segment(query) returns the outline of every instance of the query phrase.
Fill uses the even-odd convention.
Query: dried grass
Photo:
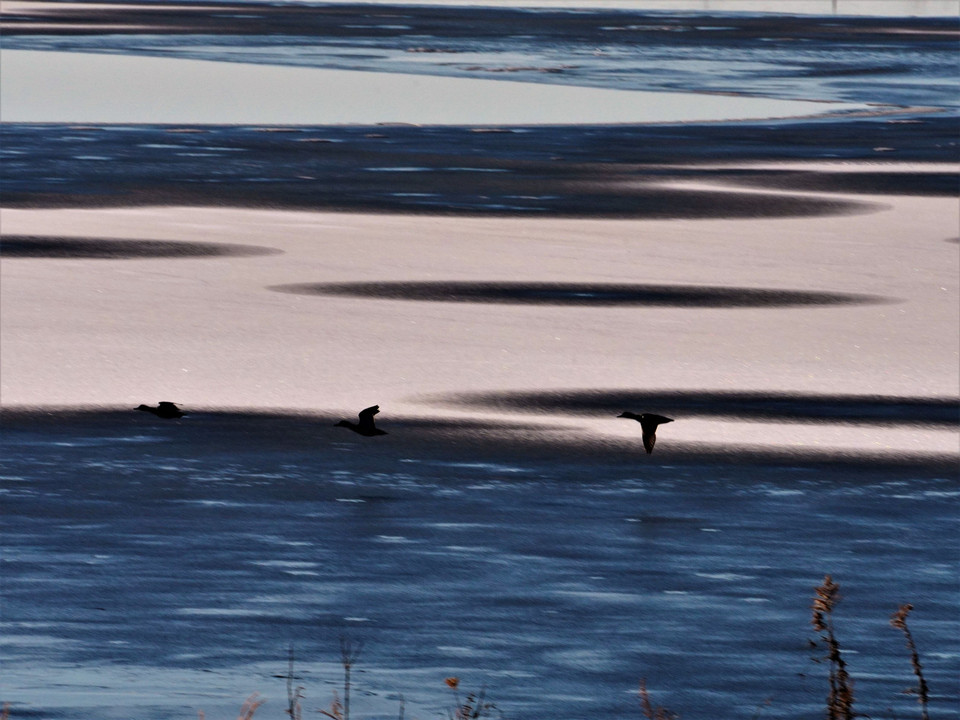
[[[819,642],[813,641],[812,645],[816,649],[825,650],[825,655],[814,659],[819,661],[826,660],[829,664],[829,693],[827,699],[827,720],[853,720],[856,716],[853,708],[854,702],[853,683],[848,672],[834,629],[833,613],[841,598],[838,584],[834,583],[830,575],[826,575],[822,584],[815,588],[812,623],[814,628],[819,634]]]
[[[643,716],[649,720],[678,720],[680,716],[674,712],[660,706],[656,706],[652,703],[649,692],[646,686],[646,681],[644,677],[640,680],[639,695]]]
[[[459,677],[449,677],[445,679],[445,683],[452,691],[455,701],[455,709],[447,713],[450,720],[473,720],[490,716],[493,712],[498,710],[496,706],[486,700],[486,687],[482,688],[479,692],[468,692],[461,700]]]
[[[911,632],[907,624],[907,617],[913,609],[912,605],[906,604],[901,606],[892,616],[890,622],[893,627],[902,631],[906,639],[907,646],[910,652],[912,669],[917,679],[916,687],[908,689],[907,693],[916,694],[921,707],[921,720],[929,720],[928,708],[929,698],[929,689],[925,678],[916,645]]]
[[[294,646],[290,644],[288,654],[288,672],[286,678],[286,685],[288,705],[286,712],[291,720],[301,720],[302,712],[302,706],[300,701],[303,699],[304,686],[294,686],[294,682],[295,676],[294,671],[295,659]]]

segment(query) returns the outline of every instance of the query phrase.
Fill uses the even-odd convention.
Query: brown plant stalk
[[[813,611],[812,624],[820,636],[820,640],[826,649],[826,659],[830,662],[829,683],[829,694],[827,700],[827,716],[829,720],[852,720],[856,715],[853,709],[854,699],[853,684],[846,667],[833,627],[832,614],[840,599],[839,585],[833,582],[831,575],[826,575],[822,584],[815,588],[815,594],[812,607]]]
[[[667,709],[660,706],[654,706],[651,700],[649,692],[646,686],[646,679],[641,677],[639,689],[639,694],[643,715],[650,720],[679,720],[679,715]]]
[[[351,675],[353,666],[360,657],[363,647],[363,641],[354,641],[345,636],[340,638],[341,664],[344,670],[344,685],[343,716],[344,720],[349,720],[350,716],[350,705]]]
[[[289,647],[288,658],[288,671],[286,679],[286,685],[288,704],[286,711],[291,720],[301,720],[302,714],[302,708],[301,701],[304,697],[303,692],[304,688],[301,686],[294,687],[294,683],[295,675],[294,671],[295,659],[294,647],[292,642]]]
[[[260,706],[264,704],[265,700],[259,700],[259,693],[255,692],[246,699],[242,706],[239,714],[237,720],[251,720]]]
[[[907,617],[914,607],[910,604],[900,605],[898,610],[892,616],[890,622],[893,627],[902,631],[906,639],[906,643],[911,655],[911,663],[914,673],[917,678],[917,688],[911,688],[909,692],[915,693],[921,706],[921,720],[929,720],[928,710],[929,694],[929,689],[923,674],[923,671],[916,645],[911,632],[907,624]]]

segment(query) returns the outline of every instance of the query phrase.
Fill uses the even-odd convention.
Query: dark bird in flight
[[[379,405],[366,408],[359,413],[359,422],[355,423],[346,420],[342,420],[335,424],[338,427],[346,427],[361,435],[369,437],[388,434],[386,432],[377,428],[374,421],[374,416],[379,413]]]
[[[627,411],[617,417],[636,420],[641,424],[642,432],[642,441],[647,454],[652,454],[656,441],[656,431],[658,426],[666,423],[673,422],[673,419],[660,415],[649,413],[637,414]]]
[[[136,409],[141,411],[145,411],[164,419],[177,419],[183,417],[184,413],[172,402],[161,401],[156,407],[147,406],[143,404],[139,405]]]

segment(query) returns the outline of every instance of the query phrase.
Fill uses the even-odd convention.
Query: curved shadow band
[[[216,410],[190,412],[188,424],[164,422],[129,409],[37,408],[5,408],[0,418],[0,446],[11,455],[22,450],[21,442],[62,443],[64,447],[96,452],[101,458],[104,447],[117,448],[117,437],[134,437],[146,443],[160,443],[166,452],[195,461],[210,455],[269,453],[272,468],[278,453],[295,453],[295,457],[324,457],[327,449],[354,441],[333,427],[338,415],[306,413],[300,411]],[[536,423],[501,420],[391,419],[390,434],[383,441],[408,457],[455,463],[509,463],[532,468],[543,462],[555,469],[564,467],[571,478],[582,479],[586,467],[595,477],[603,477],[603,468],[627,468],[634,473],[638,455],[635,438],[622,443],[604,442]],[[839,471],[838,479],[849,480],[851,471],[865,471],[874,479],[880,474],[914,479],[919,476],[954,477],[956,470],[955,453],[924,452],[893,455],[863,450],[839,451],[812,447],[794,448],[767,448],[725,444],[670,442],[669,466],[691,463],[702,469],[706,465],[737,466],[747,473],[773,466],[817,468],[827,472]],[[132,449],[139,461],[143,461],[142,450]],[[383,460],[398,456],[388,452]]]
[[[646,409],[691,417],[724,417],[737,420],[791,422],[840,422],[899,425],[917,424],[955,427],[960,425],[960,398],[901,397],[856,395],[835,395],[771,392],[684,391],[584,390],[553,392],[498,392],[443,396],[427,400],[451,405],[531,412],[551,412],[589,415],[596,414],[614,414],[621,411]]]
[[[0,256],[7,258],[80,259],[143,259],[259,256],[273,254],[282,254],[281,250],[266,247],[231,244],[175,241],[86,238],[70,238],[50,236],[30,236],[12,235],[3,237],[0,243]]]
[[[338,296],[411,301],[553,305],[726,308],[784,307],[883,303],[895,300],[870,295],[791,290],[704,286],[522,282],[390,282],[306,283],[271,286],[271,290],[293,294]]]

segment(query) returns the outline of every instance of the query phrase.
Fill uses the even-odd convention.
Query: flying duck
[[[362,410],[359,414],[359,422],[355,423],[346,420],[342,420],[335,424],[338,427],[346,427],[361,435],[369,437],[388,434],[386,432],[377,428],[374,421],[374,416],[379,413],[379,406],[375,405]]]
[[[145,411],[153,414],[160,418],[167,419],[177,419],[183,417],[185,413],[180,410],[175,403],[171,402],[162,401],[155,407],[148,406],[144,404],[139,405],[136,409],[141,411]]]
[[[636,420],[641,424],[642,432],[642,441],[647,454],[652,454],[656,440],[656,430],[659,425],[671,422],[673,422],[673,419],[660,415],[649,413],[645,413],[638,415],[632,412],[626,411],[617,417]]]

